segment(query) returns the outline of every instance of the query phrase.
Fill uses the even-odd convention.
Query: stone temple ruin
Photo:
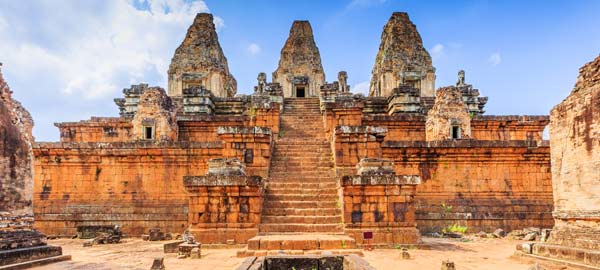
[[[405,13],[393,13],[385,27],[373,70],[369,97],[351,94],[345,70],[338,73],[338,81],[327,83],[309,21],[294,21],[270,83],[265,72],[260,72],[252,95],[236,95],[236,82],[229,70],[210,14],[198,14],[173,57],[169,70],[168,90],[139,83],[123,90],[123,98],[115,99],[120,117],[93,117],[86,121],[57,123],[61,142],[36,142],[30,145],[15,139],[2,147],[22,154],[3,159],[1,171],[23,175],[24,182],[2,181],[4,205],[33,208],[36,228],[48,235],[71,237],[82,230],[118,225],[125,235],[137,237],[150,232],[186,232],[202,244],[234,243],[247,245],[238,256],[262,256],[275,249],[294,256],[316,250],[333,250],[347,255],[364,246],[387,247],[418,245],[422,234],[437,233],[454,224],[467,225],[470,231],[518,230],[530,227],[554,228],[548,243],[519,248],[523,256],[553,257],[556,249],[575,252],[565,260],[581,261],[579,250],[598,250],[599,166],[598,126],[600,59],[585,66],[573,93],[548,116],[505,116],[485,115],[484,107],[489,100],[465,80],[465,71],[459,71],[456,85],[435,89],[435,68],[416,28]],[[19,167],[12,159],[33,163],[33,189],[27,186],[30,167]],[[598,253],[586,252],[585,263],[599,266]],[[543,141],[542,132],[550,122],[553,142]],[[22,113],[26,129],[32,127],[27,113]],[[340,257],[338,263],[355,260]],[[32,147],[32,156],[25,152]]]

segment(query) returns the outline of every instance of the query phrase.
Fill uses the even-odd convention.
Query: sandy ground
[[[202,259],[177,259],[175,254],[163,254],[162,249],[163,242],[147,242],[136,239],[124,239],[122,244],[102,245],[82,248],[82,240],[61,239],[48,241],[53,245],[63,246],[63,253],[72,255],[72,260],[36,268],[35,269],[150,269],[154,257],[164,257],[166,269],[199,269],[232,270],[237,268],[244,259],[235,257],[237,249],[202,249]],[[462,240],[423,238],[424,242],[429,249],[409,249],[412,259],[403,261],[400,257],[400,250],[393,249],[383,250],[365,251],[363,258],[378,270],[392,269],[415,270],[440,269],[442,261],[448,259],[454,261],[459,270],[477,269],[502,270],[526,270],[533,264],[509,258],[514,253],[515,247],[521,241],[514,241],[502,239],[478,239]]]

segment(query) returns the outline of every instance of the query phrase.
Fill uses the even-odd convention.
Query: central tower
[[[320,87],[325,83],[325,76],[321,62],[320,54],[315,42],[311,26],[308,21],[294,21],[290,30],[289,36],[282,49],[278,67],[273,73],[273,82],[278,83],[282,86],[284,97],[303,97],[318,96]]]

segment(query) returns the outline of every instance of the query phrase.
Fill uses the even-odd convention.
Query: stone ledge
[[[503,141],[494,141],[472,140],[446,140],[442,141],[429,141],[431,142],[423,141],[385,141],[382,143],[382,147],[387,148],[410,148],[414,147],[421,148],[477,148],[513,148],[524,147],[528,148],[549,147],[549,145],[545,142],[539,143],[536,141],[519,140]]]
[[[209,142],[182,142],[154,141],[137,141],[135,142],[37,142],[32,145],[33,149],[112,149],[186,149],[190,148],[203,149],[214,149],[223,148],[223,142],[219,141]]]
[[[213,186],[262,186],[262,177],[258,176],[237,176],[215,175],[209,176],[185,176],[183,181],[186,188],[192,187]]]
[[[516,251],[524,255],[531,255],[552,260],[559,260],[584,266],[591,267],[590,269],[600,269],[600,251],[596,250],[576,248],[558,245],[555,245],[543,243],[525,243],[518,246]]]
[[[268,136],[272,135],[271,129],[266,127],[260,127],[256,126],[252,127],[238,126],[220,126],[222,127],[218,127],[217,132],[218,135],[229,134],[246,134],[263,135]]]
[[[126,119],[118,117],[92,117],[88,120],[83,120],[76,122],[66,122],[54,123],[54,126],[61,128],[64,127],[77,127],[82,126],[91,127],[95,126],[99,127],[103,127],[109,124],[119,124],[131,126],[131,122]]]
[[[471,118],[475,121],[516,121],[522,123],[540,122],[549,123],[549,115],[478,115]]]
[[[62,255],[62,247],[42,245],[44,246],[39,246],[23,248],[15,249],[4,250],[0,251],[0,266],[7,266],[5,265],[24,263],[30,261],[38,260]]]
[[[420,177],[416,175],[400,175],[378,174],[373,174],[371,175],[342,176],[342,186],[350,186],[357,185],[361,186],[368,185],[417,185],[421,183]]]
[[[552,212],[553,217],[559,219],[564,219],[587,220],[600,220],[600,210],[556,210]]]
[[[426,116],[424,115],[416,114],[412,114],[406,113],[408,114],[383,115],[373,114],[364,115],[362,118],[363,121],[388,121],[393,122],[398,121],[423,122],[420,124],[424,124],[426,120]]]
[[[177,115],[177,121],[180,122],[238,122],[242,123],[248,120],[248,116],[240,115]]]
[[[387,127],[373,126],[337,126],[335,129],[335,134],[369,134],[380,135],[385,136],[388,131]]]

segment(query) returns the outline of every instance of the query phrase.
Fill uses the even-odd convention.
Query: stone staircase
[[[332,152],[323,127],[318,98],[285,98],[284,103],[284,110],[280,117],[280,133],[275,143],[271,161],[270,173],[258,236],[248,241],[248,250],[240,252],[248,256],[258,251],[275,250],[289,250],[294,254],[308,250],[345,250],[346,254],[356,247],[354,239],[343,234],[342,214],[338,193],[338,181],[335,176]]]
[[[319,100],[314,98],[285,99],[284,106],[284,111],[281,116],[280,137],[275,143],[271,164],[270,177],[260,228],[261,234],[286,233],[343,233],[341,212],[334,169],[333,159],[329,143],[325,137],[319,105]]]

